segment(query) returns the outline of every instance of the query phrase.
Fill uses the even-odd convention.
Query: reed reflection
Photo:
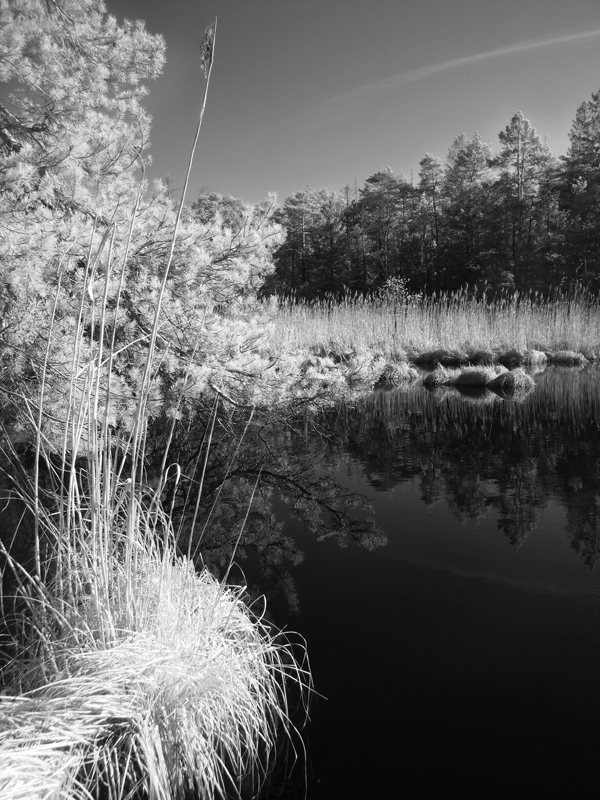
[[[421,386],[374,393],[359,409],[338,416],[335,441],[339,460],[345,448],[361,464],[369,484],[380,492],[400,484],[417,479],[423,503],[429,506],[442,500],[460,522],[474,522],[496,510],[499,528],[514,546],[519,546],[535,528],[550,499],[559,501],[566,510],[566,532],[575,551],[592,567],[600,551],[600,374],[597,367],[582,370],[552,369],[536,376],[536,389],[525,398],[503,398],[486,390],[477,392],[446,388],[430,392]]]

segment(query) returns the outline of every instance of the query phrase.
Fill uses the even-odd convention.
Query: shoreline
[[[600,363],[600,358],[591,358],[573,350],[519,350],[515,348],[498,351],[477,349],[470,352],[440,348],[419,353],[400,351],[382,353],[380,349],[347,349],[334,345],[317,345],[310,350],[271,356],[249,379],[247,390],[234,392],[225,379],[219,395],[224,401],[239,407],[255,407],[266,411],[298,407],[317,411],[341,403],[353,401],[379,389],[391,389],[398,386],[421,383],[430,387],[443,384],[482,387],[488,386],[502,373],[515,376],[521,388],[534,386],[530,375],[544,370],[548,365],[580,369]],[[507,383],[502,387],[505,392],[510,388]],[[436,380],[428,378],[432,374],[438,375]]]

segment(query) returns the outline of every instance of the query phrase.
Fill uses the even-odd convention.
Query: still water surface
[[[536,388],[526,399],[503,398],[489,392],[428,391],[421,386],[376,393],[353,408],[343,408],[318,423],[259,423],[249,429],[239,449],[222,424],[213,438],[198,518],[176,493],[165,500],[175,512],[184,552],[189,534],[204,564],[224,576],[241,529],[237,578],[248,585],[251,597],[266,593],[268,614],[279,627],[298,632],[307,643],[316,692],[305,736],[308,753],[307,776],[299,768],[286,780],[276,774],[271,797],[344,800],[393,797],[460,800],[597,798],[600,787],[600,369],[549,369],[535,376]],[[203,465],[201,435],[183,432],[172,456],[187,476]],[[0,532],[13,530],[19,511],[7,506],[0,509]],[[154,455],[160,464],[165,441],[157,434]]]
[[[299,632],[306,639],[316,690],[327,699],[315,698],[306,734],[308,749],[307,798],[592,798],[600,787],[599,691],[600,645],[599,579],[600,523],[600,370],[552,370],[537,375],[535,392],[519,401],[485,393],[431,392],[421,387],[376,394],[356,409],[339,412],[322,435],[271,433],[272,451],[296,464],[304,458],[331,494],[319,500],[316,525],[307,500],[273,491],[269,504],[280,526],[278,544],[289,556],[269,564],[252,545],[243,550],[245,579],[270,595],[269,610],[277,624]],[[284,787],[284,796],[304,797],[302,776],[295,774]],[[366,496],[371,505],[356,502],[355,494]]]

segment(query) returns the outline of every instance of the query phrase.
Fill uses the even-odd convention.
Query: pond
[[[280,769],[262,798],[335,799],[398,797],[411,798],[480,798],[595,797],[600,786],[600,579],[600,367],[581,369],[550,368],[535,375],[535,389],[524,398],[503,397],[488,391],[429,390],[421,385],[376,392],[364,400],[317,419],[255,418],[241,439],[234,420],[218,418],[212,433],[184,430],[174,440],[172,458],[188,476],[205,472],[199,505],[183,481],[163,498],[173,512],[182,549],[224,577],[235,554],[229,580],[245,584],[259,614],[267,596],[267,618],[306,641],[316,691],[303,737],[308,756],[286,777]],[[10,539],[19,511],[3,506],[0,525]],[[165,439],[159,430],[148,446],[149,459],[160,463]],[[205,471],[203,449],[210,438],[209,460]]]
[[[276,623],[305,637],[316,690],[305,735],[308,751],[306,798],[363,798],[397,796],[417,798],[595,797],[599,786],[600,550],[600,370],[582,370],[550,369],[535,376],[536,389],[523,400],[503,398],[489,392],[428,391],[421,386],[376,393],[357,408],[340,411],[316,432],[307,430],[262,432],[272,458],[263,464],[263,482],[286,466],[299,486],[300,474],[313,491],[313,509],[308,491],[274,490],[259,499],[258,525],[271,513],[271,535],[262,551],[250,530],[237,556],[246,582],[269,597],[269,612]],[[286,797],[305,797],[303,775],[296,773],[280,789]]]

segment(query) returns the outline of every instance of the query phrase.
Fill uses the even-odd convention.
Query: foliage
[[[500,147],[498,154],[477,134],[471,139],[461,133],[449,148],[445,164],[429,153],[421,160],[418,184],[395,175],[389,167],[366,178],[363,188],[352,193],[348,186],[339,193],[309,189],[287,198],[278,219],[285,228],[286,239],[275,254],[276,274],[264,284],[263,294],[292,294],[299,299],[342,297],[351,294],[373,295],[391,278],[405,280],[414,292],[423,291],[428,294],[467,287],[472,291],[538,290],[546,293],[559,286],[563,288],[575,279],[594,291],[600,286],[599,228],[600,200],[600,99],[600,91],[579,107],[570,135],[571,146],[566,156],[558,160],[519,110],[499,135]]]
[[[142,82],[158,77],[164,61],[163,37],[147,34],[141,22],[118,24],[115,18],[107,15],[103,0],[2,0],[0,7],[0,81],[9,91],[8,97],[0,103],[0,137],[3,147],[0,177],[3,213],[16,217],[24,211],[40,214],[42,220],[49,219],[42,209],[58,212],[63,217],[78,210],[89,216],[110,214],[131,192],[132,169],[148,145],[150,121],[140,102],[146,92]]]
[[[272,269],[271,251],[280,243],[278,225],[273,222],[274,197],[255,207],[235,200],[207,212],[200,199],[180,220],[171,260],[170,253],[177,212],[167,186],[157,183],[150,188],[143,179],[150,120],[140,104],[145,92],[142,81],[156,77],[162,68],[164,43],[160,37],[148,35],[141,22],[117,24],[100,0],[15,3],[1,0],[0,77],[10,94],[0,107],[0,213],[3,223],[0,239],[0,372],[5,398],[23,397],[32,416],[40,405],[41,363],[48,363],[44,402],[45,421],[66,420],[68,402],[75,403],[95,379],[113,388],[108,395],[110,426],[127,430],[135,413],[159,295],[161,312],[151,374],[149,413],[179,415],[182,404],[193,403],[217,385],[241,399],[249,391],[242,377],[270,331],[264,310],[254,301],[257,288]],[[99,361],[99,375],[92,377],[88,366],[99,350],[110,355]],[[166,263],[171,264],[163,290]]]
[[[561,187],[561,206],[566,218],[566,251],[572,266],[572,274],[598,288],[600,284],[598,266],[600,260],[600,91],[592,94],[591,100],[584,101],[578,109],[570,133],[570,147],[565,157],[562,158]]]

